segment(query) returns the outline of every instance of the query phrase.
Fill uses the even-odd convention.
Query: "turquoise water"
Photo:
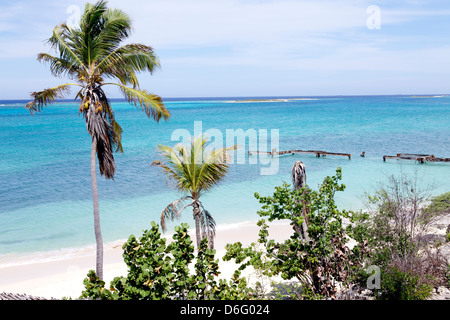
[[[450,163],[434,163],[418,164],[413,161],[382,160],[382,156],[400,153],[426,153],[441,157],[450,157],[450,97],[375,96],[371,97],[326,97],[278,102],[234,103],[234,98],[218,99],[174,99],[165,101],[173,116],[169,121],[157,123],[147,118],[143,112],[124,102],[113,102],[116,118],[124,130],[123,138],[124,154],[116,153],[117,172],[114,181],[99,178],[99,188],[102,231],[105,242],[128,238],[130,234],[138,235],[154,221],[158,221],[163,208],[181,195],[167,186],[165,177],[149,164],[158,157],[156,150],[158,144],[174,145],[171,136],[176,129],[185,129],[194,134],[194,121],[201,121],[203,132],[216,128],[225,138],[227,129],[261,130],[279,130],[279,150],[299,149],[351,153],[352,158],[333,156],[317,158],[313,155],[285,155],[272,160],[277,169],[276,175],[261,175],[261,169],[269,166],[259,161],[252,165],[247,155],[244,164],[232,163],[227,179],[203,198],[204,205],[213,215],[218,225],[257,220],[258,205],[253,193],[270,194],[275,186],[290,181],[290,170],[296,160],[302,160],[307,168],[308,183],[313,189],[328,175],[333,175],[337,167],[342,167],[346,191],[336,195],[339,207],[352,210],[363,209],[363,193],[370,193],[391,174],[400,173],[417,174],[424,187],[432,187],[433,195],[449,191]],[[82,117],[78,115],[77,103],[71,102],[58,103],[33,116],[25,109],[23,101],[0,101],[0,256],[87,246],[94,244],[90,171],[90,141]],[[188,208],[180,221],[192,224],[192,213]],[[168,224],[171,229],[179,222]],[[359,157],[364,150],[366,157]],[[246,152],[249,146],[242,146]]]

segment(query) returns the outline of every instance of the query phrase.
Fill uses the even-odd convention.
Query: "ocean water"
[[[273,102],[236,102],[237,98],[167,99],[166,104],[172,115],[169,121],[157,123],[147,118],[141,110],[125,102],[113,101],[116,118],[124,130],[123,141],[124,153],[115,153],[117,172],[113,181],[98,177],[102,233],[105,243],[127,238],[131,234],[139,235],[150,226],[151,221],[158,222],[163,208],[182,195],[168,185],[158,168],[149,166],[153,160],[159,159],[156,148],[158,144],[175,145],[171,135],[181,129],[194,135],[195,123],[201,123],[203,133],[220,132],[225,142],[227,130],[253,130],[258,133],[268,132],[268,152],[276,140],[270,130],[278,130],[278,150],[298,149],[350,153],[353,157],[331,156],[317,158],[309,154],[299,154],[268,158],[247,155],[249,140],[241,147],[245,156],[244,163],[233,163],[224,181],[203,197],[203,204],[215,218],[218,228],[257,220],[259,205],[254,196],[255,191],[265,196],[271,194],[275,186],[290,181],[290,171],[295,161],[300,160],[306,164],[308,185],[316,189],[325,176],[334,174],[337,167],[341,167],[346,190],[336,195],[338,206],[343,209],[355,210],[364,209],[364,194],[370,194],[392,174],[404,173],[417,176],[423,188],[430,188],[432,195],[450,191],[450,163],[431,163],[421,164],[405,160],[382,160],[383,155],[395,155],[399,153],[420,153],[433,154],[437,157],[450,157],[450,97],[378,96],[338,97],[319,97]],[[24,107],[25,101],[0,101],[0,263],[35,253],[63,252],[93,245],[95,241],[93,226],[92,199],[90,176],[90,139],[76,102],[59,102],[32,116]],[[179,221],[167,224],[170,229],[183,221],[193,226],[192,212],[188,207]],[[274,167],[274,174],[262,175],[261,170]]]

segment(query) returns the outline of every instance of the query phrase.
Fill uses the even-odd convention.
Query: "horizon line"
[[[440,93],[418,94],[410,93],[412,94],[346,94],[324,95],[310,95],[296,96],[292,95],[270,96],[199,96],[167,97],[161,97],[163,100],[168,99],[228,99],[233,98],[233,100],[240,99],[264,98],[268,99],[299,98],[315,98],[319,97],[323,98],[332,97],[379,97],[398,96],[423,97],[446,96],[450,96],[450,93]],[[0,99],[0,101],[31,101],[31,99],[16,98],[18,99]],[[77,101],[77,99],[55,99],[54,103],[55,102],[68,102]],[[113,97],[108,100],[125,101],[127,100],[122,97],[117,98]]]

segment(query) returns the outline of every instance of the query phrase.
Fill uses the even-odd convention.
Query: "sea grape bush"
[[[344,217],[350,217],[353,213],[338,210],[335,204],[334,197],[336,191],[341,191],[345,190],[345,185],[338,183],[342,178],[341,168],[337,168],[335,176],[325,178],[318,191],[311,190],[307,186],[297,190],[293,189],[286,183],[275,188],[273,195],[263,197],[256,193],[255,196],[263,206],[258,213],[261,217],[267,217],[268,221],[281,220],[289,220],[294,228],[290,238],[281,243],[269,238],[269,228],[265,219],[261,219],[258,223],[260,230],[258,242],[264,246],[264,250],[257,250],[256,243],[244,248],[240,242],[227,245],[227,253],[223,260],[234,259],[240,266],[236,273],[237,277],[248,265],[261,270],[268,276],[280,275],[284,280],[296,279],[302,285],[302,298],[334,298],[340,284],[345,283],[353,272],[361,268],[365,242],[359,244],[352,250],[346,245],[347,239],[345,230],[342,223]],[[302,224],[304,217],[302,213],[304,203],[307,211],[309,243],[296,233],[294,226]],[[354,231],[349,227],[350,232]]]
[[[252,298],[252,290],[248,288],[245,280],[235,276],[231,280],[217,279],[220,273],[218,261],[215,257],[215,250],[208,249],[206,240],[202,241],[196,257],[193,243],[188,233],[188,224],[177,226],[171,242],[167,244],[166,239],[162,237],[158,225],[152,222],[150,230],[146,230],[138,240],[133,234],[123,246],[123,254],[124,260],[128,267],[127,277],[116,277],[111,281],[110,288],[106,290],[104,281],[100,280],[92,269],[88,274],[88,276],[84,281],[85,289],[82,293],[81,298],[112,300],[129,300],[186,299],[193,300],[212,299],[243,300]],[[193,265],[192,274],[189,267]]]

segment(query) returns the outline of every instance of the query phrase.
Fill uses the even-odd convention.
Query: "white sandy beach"
[[[9,261],[0,264],[0,292],[19,294],[25,294],[39,297],[60,299],[64,297],[78,298],[84,289],[83,282],[89,270],[95,268],[95,250],[93,246],[64,257],[60,255],[53,257],[43,253],[42,261],[35,258],[30,261]],[[245,246],[257,240],[259,228],[253,221],[232,226],[218,226],[215,241],[216,257],[220,262],[221,277],[227,278],[231,276],[237,267],[233,262],[223,262],[222,258],[225,252],[225,244],[241,241]],[[107,286],[114,277],[126,275],[127,268],[122,257],[122,242],[118,241],[104,245],[104,279]],[[269,229],[270,237],[278,240],[287,238],[293,231],[288,223],[273,223]]]

